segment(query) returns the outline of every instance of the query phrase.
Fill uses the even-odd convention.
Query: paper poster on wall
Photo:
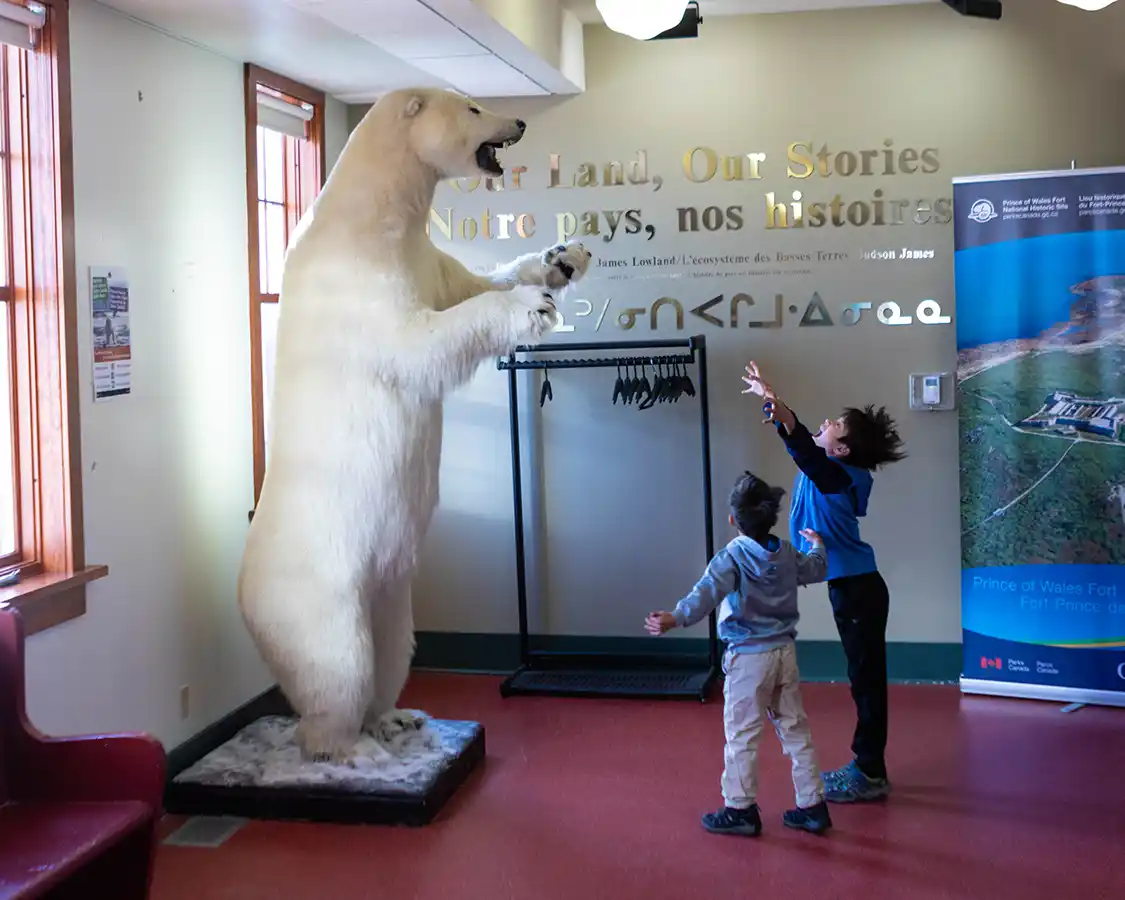
[[[962,686],[966,692],[1125,705],[1125,168],[1063,171],[954,180],[956,309],[960,438],[963,657]]]
[[[118,267],[90,267],[90,288],[92,315],[93,376],[95,401],[101,401],[131,393],[131,364],[130,293],[126,271]]]

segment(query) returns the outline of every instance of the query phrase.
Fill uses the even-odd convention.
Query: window
[[[311,206],[324,181],[324,94],[249,64],[246,68],[246,91],[251,328],[251,360],[255,503],[260,493],[267,459],[269,414],[279,298],[284,257],[289,238],[305,211]]]
[[[0,588],[0,600],[19,608],[29,634],[85,612],[84,584],[107,573],[105,566],[87,567],[84,562],[77,370],[76,294],[73,219],[73,176],[69,86],[68,9],[66,0],[44,0],[38,3],[0,5],[0,572],[20,574],[18,583]]]

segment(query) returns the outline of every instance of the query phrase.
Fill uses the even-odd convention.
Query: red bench
[[[26,720],[24,684],[24,631],[17,611],[0,607],[0,899],[48,897],[52,900],[142,900],[149,895],[165,781],[166,760],[162,745],[147,735],[120,734],[54,738],[43,736]]]

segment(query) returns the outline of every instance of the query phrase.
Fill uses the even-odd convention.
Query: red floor
[[[760,799],[767,832],[758,840],[708,835],[699,826],[699,815],[719,804],[718,783],[722,760],[721,703],[569,700],[499,696],[492,677],[419,674],[409,686],[405,703],[441,717],[479,719],[487,728],[488,759],[433,825],[420,829],[253,822],[218,849],[161,847],[153,898],[160,900],[601,900],[781,897],[854,900],[1101,900],[1125,899],[1125,711],[1090,708],[1063,715],[1056,704],[961,697],[955,687],[892,686],[889,764],[896,791],[886,804],[832,808],[836,829],[823,839],[782,828],[779,815],[793,800],[787,765],[771,733],[765,737]],[[846,762],[853,714],[846,686],[807,685],[805,697],[823,766]]]

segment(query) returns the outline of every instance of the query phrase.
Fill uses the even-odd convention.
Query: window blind
[[[257,125],[303,140],[307,137],[306,125],[313,118],[314,112],[312,108],[306,108],[305,104],[297,105],[260,92],[257,96]]]
[[[4,0],[0,0],[0,43],[27,50],[34,50],[38,45],[39,30],[44,27],[46,18],[45,8],[40,4],[33,4],[26,6]]]

